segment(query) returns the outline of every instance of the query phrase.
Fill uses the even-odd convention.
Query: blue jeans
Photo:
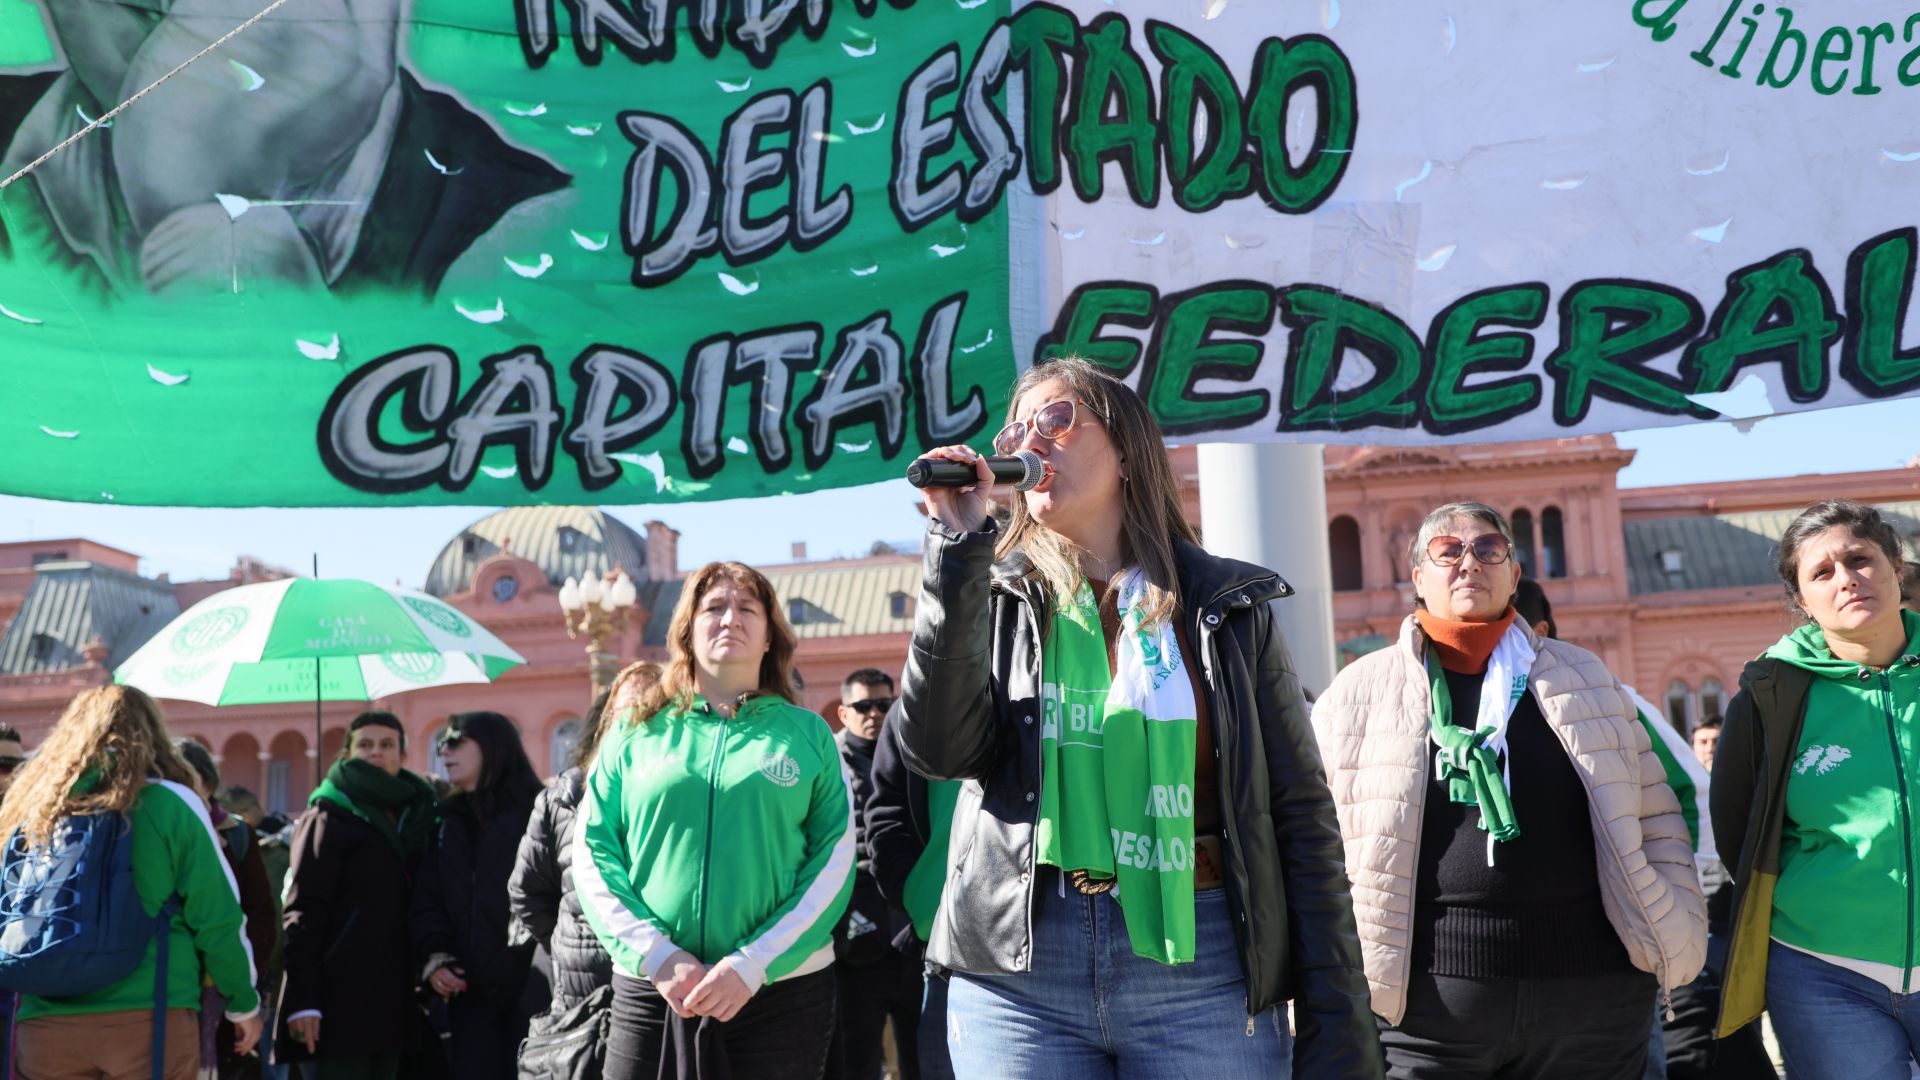
[[[1663,1026],[1665,1010],[1660,1003],[1656,1000],[1652,1025],[1649,1039],[1647,1060],[1642,1080],[1667,1080],[1668,1070]]]
[[[918,1032],[919,1064],[921,1080],[955,1080],[947,1043],[947,1027],[949,980],[929,970],[925,977],[925,988]]]
[[[1045,870],[1035,885],[1033,970],[1026,974],[985,976],[953,972],[949,988],[948,1033],[953,1074],[961,1080],[1147,1080],[1199,1077],[1209,1080],[1288,1080],[1291,1073],[1291,1039],[1281,1007],[1248,1018],[1246,988],[1224,890],[1201,891],[1196,898],[1196,961],[1167,966],[1133,954],[1118,904],[1109,894],[1087,897],[1069,888],[1064,899],[1058,893],[1059,874]]]
[[[1897,994],[1874,980],[1773,941],[1769,948],[1766,986],[1767,1006],[1792,1080],[1909,1080],[1913,1063],[1920,1059],[1920,993]]]

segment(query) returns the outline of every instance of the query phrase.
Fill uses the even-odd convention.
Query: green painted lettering
[[[1465,385],[1470,373],[1523,371],[1531,359],[1535,342],[1529,333],[1479,334],[1486,324],[1512,325],[1530,329],[1539,326],[1545,315],[1548,287],[1535,283],[1482,291],[1465,296],[1439,313],[1432,322],[1428,342],[1433,364],[1426,383],[1427,428],[1435,434],[1454,434],[1492,425],[1531,410],[1541,400],[1541,378],[1532,374]]]
[[[1844,88],[1850,74],[1845,63],[1851,59],[1853,51],[1853,39],[1851,31],[1842,26],[1832,26],[1823,32],[1816,43],[1811,71],[1812,84],[1817,93],[1831,96]],[[1825,64],[1834,60],[1840,63],[1839,77],[1829,83],[1824,76]]]
[[[1264,389],[1237,393],[1199,392],[1194,385],[1203,378],[1247,382],[1257,374],[1264,348],[1257,340],[1217,340],[1211,335],[1221,327],[1257,337],[1271,329],[1274,307],[1272,288],[1254,281],[1213,283],[1193,292],[1167,297],[1161,306],[1164,313],[1140,379],[1148,406],[1167,435],[1185,435],[1244,426],[1266,415],[1270,397]]]
[[[1317,285],[1298,285],[1281,291],[1281,319],[1290,329],[1284,400],[1289,404],[1281,430],[1347,429],[1373,426],[1404,428],[1417,424],[1418,407],[1413,396],[1421,374],[1421,346],[1407,325],[1382,308]],[[1336,389],[1341,366],[1349,349],[1370,361],[1375,373],[1361,386],[1351,390]]]
[[[1119,282],[1094,282],[1079,286],[1062,307],[1054,332],[1041,338],[1037,352],[1039,363],[1073,355],[1104,365],[1122,379],[1130,374],[1141,358],[1141,344],[1132,338],[1100,336],[1102,328],[1109,322],[1141,329],[1150,328],[1158,299],[1157,291],[1149,286]]]
[[[1103,192],[1102,168],[1107,159],[1119,159],[1133,203],[1150,207],[1158,201],[1158,130],[1151,87],[1143,64],[1131,48],[1127,19],[1115,13],[1107,13],[1097,18],[1081,36],[1077,93],[1069,104],[1066,137],[1070,174],[1075,192],[1083,201],[1096,201]]]
[[[1178,28],[1153,20],[1147,27],[1148,40],[1162,67],[1161,85],[1162,117],[1166,126],[1168,178],[1175,204],[1193,213],[1211,210],[1226,200],[1242,196],[1251,188],[1252,178],[1245,151],[1246,137],[1238,88],[1223,62],[1204,44]],[[1206,143],[1196,149],[1194,128],[1199,109],[1207,110]]]
[[[1711,393],[1726,390],[1739,368],[1776,361],[1782,365],[1782,380],[1792,401],[1805,404],[1824,396],[1828,378],[1826,348],[1840,336],[1842,327],[1830,290],[1812,265],[1810,253],[1794,249],[1730,274],[1727,294],[1710,319],[1706,333],[1687,348],[1680,367],[1683,376],[1692,376],[1692,394]]]
[[[1289,214],[1307,213],[1322,203],[1334,191],[1350,160],[1359,119],[1353,72],[1346,58],[1332,41],[1318,35],[1304,35],[1287,42],[1274,37],[1263,42],[1255,62],[1255,76],[1249,97],[1248,124],[1257,149],[1258,179],[1264,200],[1275,210]],[[1293,165],[1286,141],[1287,104],[1293,93],[1307,86],[1313,87],[1317,113],[1313,140],[1299,167]]]
[[[1650,29],[1652,39],[1656,42],[1663,42],[1672,37],[1676,30],[1674,20],[1688,0],[1636,0],[1632,10],[1632,19],[1639,26]],[[1649,9],[1657,5],[1662,5],[1658,15],[1649,15]]]
[[[1856,95],[1867,96],[1879,93],[1882,88],[1873,81],[1876,40],[1882,38],[1890,45],[1894,42],[1894,30],[1890,23],[1883,22],[1874,26],[1861,26],[1856,29],[1861,37],[1862,56],[1861,79],[1851,92]]]
[[[1024,8],[1010,23],[1009,68],[1025,73],[1025,122],[1028,178],[1035,191],[1044,195],[1058,187],[1060,113],[1065,93],[1065,74],[1059,54],[1073,49],[1079,30],[1071,14],[1050,5],[1038,4]]]
[[[1701,305],[1688,294],[1660,284],[1626,280],[1600,279],[1578,282],[1559,300],[1559,344],[1543,365],[1556,383],[1554,411],[1556,425],[1568,428],[1585,420],[1594,397],[1665,415],[1688,415],[1708,420],[1717,414],[1688,400],[1683,382],[1645,366],[1645,362],[1679,347],[1697,333],[1702,323]]]
[[[1778,7],[1775,12],[1780,16],[1781,24],[1761,69],[1756,78],[1756,84],[1776,88],[1783,88],[1789,85],[1797,75],[1806,58],[1807,48],[1805,34],[1792,28],[1793,12],[1785,7]],[[1783,46],[1791,43],[1794,50],[1792,64],[1784,75],[1777,74],[1777,65]]]
[[[1849,316],[1842,349],[1840,372],[1846,382],[1867,397],[1882,398],[1907,393],[1920,386],[1920,347],[1901,349],[1899,339],[1907,317],[1915,276],[1916,228],[1906,227],[1874,238],[1856,248],[1849,259],[1845,291]]]

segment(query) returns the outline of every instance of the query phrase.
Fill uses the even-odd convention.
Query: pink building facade
[[[1490,504],[1512,520],[1528,575],[1540,581],[1551,601],[1560,636],[1598,653],[1618,676],[1685,730],[1722,711],[1744,665],[1795,625],[1775,568],[1775,542],[1797,511],[1822,498],[1848,497],[1882,507],[1906,536],[1911,559],[1920,529],[1920,467],[1658,488],[1620,489],[1616,476],[1635,456],[1606,435],[1537,442],[1456,447],[1328,449],[1327,496],[1335,591],[1336,638],[1355,654],[1394,636],[1414,603],[1407,549],[1425,513],[1447,501],[1472,500]]]
[[[1510,516],[1521,536],[1522,560],[1550,595],[1561,636],[1586,646],[1684,729],[1724,708],[1744,664],[1792,626],[1773,567],[1772,544],[1796,510],[1819,498],[1843,496],[1880,505],[1910,539],[1920,533],[1920,467],[1667,488],[1620,489],[1617,474],[1634,456],[1605,435],[1534,443],[1411,448],[1329,448],[1327,489],[1337,643],[1348,658],[1384,645],[1413,607],[1406,547],[1428,509],[1459,498],[1487,502]],[[528,507],[490,514],[451,539],[426,574],[426,588],[483,624],[529,660],[492,684],[425,690],[372,703],[400,715],[410,734],[410,766],[430,770],[432,738],[450,714],[475,708],[502,712],[518,725],[537,771],[555,773],[567,762],[588,703],[589,671],[583,642],[567,637],[556,596],[564,578],[621,567],[640,584],[640,600],[613,647],[622,658],[665,660],[665,634],[683,579],[679,537],[667,524],[647,521],[644,534],[592,508]],[[0,715],[34,746],[76,691],[108,682],[114,667],[181,610],[222,589],[287,574],[243,557],[226,580],[177,583],[139,575],[137,554],[89,538],[0,544]],[[919,582],[919,557],[882,549],[869,557],[766,567],[800,641],[795,664],[805,703],[832,720],[842,677],[859,667],[899,673],[906,658]],[[338,754],[347,722],[367,703],[328,703],[316,739],[312,705],[217,707],[168,700],[170,725],[214,750],[227,782],[246,785],[276,809],[298,809],[312,787],[315,766]],[[1195,454],[1190,448],[1173,451],[1189,516],[1199,520]]]

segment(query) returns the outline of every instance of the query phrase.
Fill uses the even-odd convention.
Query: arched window
[[[1333,519],[1329,527],[1329,549],[1331,564],[1332,586],[1335,591],[1357,591],[1364,588],[1362,555],[1359,527],[1353,517],[1342,515]]]
[[[1685,682],[1675,679],[1668,687],[1665,703],[1669,721],[1678,731],[1685,732],[1691,731],[1690,712],[1691,689]]]
[[[440,755],[440,741],[446,726],[443,722],[431,730],[426,744],[427,754],[427,770],[429,774],[443,780],[447,779],[447,773]]]
[[[1537,579],[1541,576],[1541,568],[1535,557],[1534,532],[1533,516],[1529,510],[1520,509],[1513,512],[1510,519],[1510,525],[1514,533],[1516,542],[1515,556],[1522,565],[1525,576]]]
[[[583,731],[581,721],[577,719],[567,719],[555,727],[550,740],[548,767],[548,774],[557,775],[571,767],[573,756],[582,736]]]
[[[1719,680],[1710,677],[1703,680],[1699,694],[1699,716],[1702,721],[1719,718],[1723,715],[1724,688]]]
[[[307,755],[308,747],[303,735],[296,731],[284,731],[273,738],[268,748],[264,782],[265,809],[274,813],[296,812],[304,803],[309,790],[313,764]]]
[[[1543,576],[1547,578],[1565,578],[1568,572],[1562,511],[1556,507],[1548,507],[1541,512],[1540,519],[1541,543],[1543,559]]]

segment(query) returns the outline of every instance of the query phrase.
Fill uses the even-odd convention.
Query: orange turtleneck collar
[[[1415,611],[1416,620],[1431,642],[1444,669],[1463,674],[1482,674],[1486,669],[1492,652],[1516,616],[1516,611],[1511,606],[1502,617],[1492,622],[1467,622],[1444,619],[1422,608]]]

